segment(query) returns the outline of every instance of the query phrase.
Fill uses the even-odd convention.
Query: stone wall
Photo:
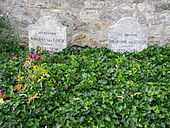
[[[14,24],[21,34],[23,39],[27,41],[28,35],[28,29],[27,29],[30,24],[34,24],[40,17],[48,15],[52,15],[57,16],[58,21],[69,29],[67,29],[68,42],[71,44],[81,45],[82,46],[87,45],[93,47],[104,47],[108,44],[107,37],[107,32],[109,27],[113,25],[123,17],[135,17],[138,21],[146,30],[148,32],[150,44],[156,43],[161,45],[170,42],[170,0],[0,0],[0,14],[8,14],[13,24]]]

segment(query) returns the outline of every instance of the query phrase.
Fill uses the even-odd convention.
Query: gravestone
[[[44,50],[51,52],[55,52],[60,51],[65,48],[67,47],[66,32],[66,27],[60,24],[57,20],[55,16],[43,16],[34,24],[30,26],[29,27],[29,46],[30,50],[33,49],[37,49],[38,47]]]
[[[108,42],[109,40],[108,48],[116,52],[126,52],[141,51],[146,48],[147,48],[148,41],[148,37],[146,29],[143,28],[142,25],[139,24],[135,18],[130,17],[127,17],[120,19],[118,22],[111,27],[108,33]]]

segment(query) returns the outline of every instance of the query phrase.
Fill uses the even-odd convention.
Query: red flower
[[[3,99],[3,101],[10,100],[10,97],[6,96],[5,91],[2,89],[0,89],[0,99]]]
[[[3,90],[1,88],[0,91],[0,98],[3,98],[4,96],[5,95]]]
[[[41,58],[41,56],[39,54],[35,53],[29,53],[29,58],[33,60],[40,60]]]

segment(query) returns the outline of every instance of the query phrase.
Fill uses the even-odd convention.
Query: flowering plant
[[[38,49],[36,52],[35,49],[31,49],[31,51],[28,56],[30,60],[34,60],[34,61],[42,59],[41,58],[41,56]]]

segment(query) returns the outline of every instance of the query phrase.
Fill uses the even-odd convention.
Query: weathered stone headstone
[[[116,24],[111,27],[108,33],[108,39],[109,41],[108,48],[116,52],[127,52],[140,51],[146,48],[147,48],[148,38],[148,34],[144,28],[139,24],[135,18],[130,17],[126,17],[121,19],[116,23]]]
[[[59,51],[67,47],[66,32],[66,27],[58,23],[56,18],[51,16],[44,16],[38,20],[35,24],[30,26],[29,29],[29,48],[32,49],[36,49],[38,47],[42,48],[44,50],[52,52]]]

